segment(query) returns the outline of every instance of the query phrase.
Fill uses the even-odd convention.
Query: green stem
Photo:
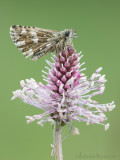
[[[55,128],[55,150],[56,156],[56,160],[63,160],[62,148],[62,144],[61,135],[62,127],[56,123]]]

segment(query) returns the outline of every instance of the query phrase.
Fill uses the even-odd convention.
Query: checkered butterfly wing
[[[10,34],[12,39],[14,43],[20,51],[22,51],[26,58],[29,57],[31,57],[32,60],[36,60],[42,56],[48,53],[49,52],[53,52],[56,48],[56,43],[55,38],[56,40],[58,36],[59,38],[59,32],[54,31],[52,30],[48,30],[35,27],[30,27],[20,26],[16,25],[18,26],[12,26],[10,29]]]

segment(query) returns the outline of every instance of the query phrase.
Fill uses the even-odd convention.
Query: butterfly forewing
[[[12,26],[10,29],[10,34],[13,41],[19,50],[23,52],[23,54],[27,57],[32,56],[31,60],[32,59],[35,60],[42,56],[42,55],[46,54],[55,50],[56,41],[54,40],[59,38],[59,32],[54,31],[52,30],[48,30],[35,27],[30,27],[20,26],[16,25],[18,26]]]

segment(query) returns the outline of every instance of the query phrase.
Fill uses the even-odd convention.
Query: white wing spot
[[[42,50],[42,48],[39,49]]]
[[[38,43],[38,38],[34,39],[32,39],[33,43]]]
[[[55,33],[53,33],[53,36],[57,37],[57,34]]]
[[[22,48],[17,48],[21,51],[24,49]]]
[[[30,34],[34,36],[37,36],[37,33],[33,31],[30,31]]]
[[[22,29],[21,34],[26,34],[27,33],[26,29]]]
[[[34,50],[30,49],[29,52],[32,52]]]
[[[15,30],[11,25],[10,30],[10,31],[14,31]]]
[[[25,57],[27,58],[34,54],[32,49],[28,50],[30,51],[24,52],[23,51],[23,55],[27,56]]]
[[[17,45],[18,47],[24,45],[25,45],[25,41],[20,41],[16,43],[16,47]]]
[[[50,43],[45,46],[48,47],[51,45],[51,44]]]
[[[33,52],[32,52],[25,57],[27,58],[33,55]]]
[[[26,52],[22,52],[23,55],[26,55]]]

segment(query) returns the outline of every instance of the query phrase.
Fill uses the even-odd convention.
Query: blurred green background
[[[28,78],[33,78],[37,81],[41,81],[45,84],[42,80],[42,70],[46,64],[45,60],[50,58],[50,54],[35,62],[25,59],[15,46],[9,36],[9,29],[11,25],[17,25],[34,26],[42,28],[51,29],[60,31],[66,28],[74,28],[77,32],[78,38],[74,40],[74,45],[78,53],[82,49],[84,56],[81,61],[85,61],[87,69],[85,73],[89,76],[99,67],[103,67],[102,73],[105,74],[108,81],[106,84],[106,89],[103,95],[95,98],[101,103],[107,103],[114,100],[117,107],[111,112],[107,112],[108,121],[111,125],[108,131],[104,133],[104,127],[99,125],[92,125],[88,126],[84,123],[75,123],[76,127],[78,127],[80,131],[80,136],[74,136],[70,135],[63,143],[64,160],[78,160],[82,159],[87,160],[91,159],[96,160],[100,159],[107,160],[120,160],[120,123],[120,113],[119,109],[120,105],[120,33],[120,0],[42,0],[19,0],[21,1],[13,0],[1,0],[0,3],[0,59],[0,104],[0,160],[52,160],[51,155],[51,149],[50,145],[53,141],[52,129],[49,123],[45,124],[45,127],[43,128],[34,123],[26,125],[25,115],[32,115],[41,113],[41,111],[33,106],[25,104],[18,99],[13,101],[10,100],[12,96],[12,91],[20,88],[19,81]],[[68,129],[66,127],[63,132],[63,137],[68,133]],[[91,158],[92,155],[97,157]]]

